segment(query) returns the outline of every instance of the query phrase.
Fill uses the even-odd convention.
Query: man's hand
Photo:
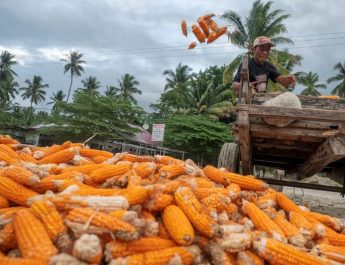
[[[252,91],[252,93],[256,93],[257,92],[256,89],[257,82],[255,80],[254,82],[250,82],[249,85],[249,87]]]
[[[294,87],[296,84],[296,79],[295,75],[288,75],[287,77],[289,80],[289,87]]]

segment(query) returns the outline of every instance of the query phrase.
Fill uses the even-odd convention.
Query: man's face
[[[254,48],[254,57],[257,63],[262,64],[266,61],[270,53],[271,47],[271,45],[269,44],[262,44],[264,45],[259,45]]]

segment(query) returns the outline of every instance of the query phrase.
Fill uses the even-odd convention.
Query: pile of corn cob
[[[183,161],[167,156],[140,156],[124,153],[113,154],[109,152],[87,148],[81,144],[69,142],[48,147],[25,147],[9,137],[0,136],[0,264],[55,264],[165,265],[210,264],[218,265],[233,264],[345,264],[345,242],[344,225],[340,219],[310,211],[297,205],[282,193],[269,188],[267,184],[251,176],[243,176],[210,166],[201,169],[190,160]]]

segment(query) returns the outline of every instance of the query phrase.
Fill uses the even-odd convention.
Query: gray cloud
[[[147,0],[101,0],[97,1],[73,0],[45,0],[1,0],[0,5],[0,24],[5,26],[0,27],[1,47],[5,49],[15,48],[27,52],[17,61],[24,61],[25,65],[16,65],[15,70],[18,74],[18,80],[21,86],[27,78],[32,79],[33,75],[41,75],[45,83],[50,85],[47,96],[48,99],[58,88],[67,91],[69,83],[69,75],[63,75],[63,63],[58,60],[66,52],[71,49],[77,49],[83,54],[86,61],[85,72],[81,78],[76,78],[73,88],[81,87],[81,80],[91,75],[96,76],[103,86],[104,91],[106,85],[116,85],[119,78],[126,73],[134,75],[139,82],[143,94],[137,97],[139,104],[147,110],[150,103],[154,103],[164,89],[165,79],[162,74],[165,69],[174,69],[179,62],[191,66],[195,72],[213,65],[221,65],[229,63],[240,50],[228,43],[225,37],[219,40],[213,45],[199,45],[192,52],[186,49],[189,43],[195,40],[191,34],[187,39],[180,33],[180,21],[185,18],[189,24],[194,23],[201,14],[212,13],[221,14],[228,9],[235,10],[243,17],[247,16],[252,4],[251,0],[242,3],[216,0],[212,1],[197,0],[193,1],[177,0],[163,0],[159,1]],[[338,61],[344,62],[344,45],[332,46],[327,45],[345,43],[345,34],[323,35],[310,35],[345,31],[342,20],[345,4],[343,0],[324,1],[320,0],[309,1],[289,0],[280,0],[273,3],[273,9],[282,9],[292,15],[285,21],[288,31],[287,35],[295,41],[295,46],[288,46],[291,52],[303,56],[302,66],[295,71],[311,71],[319,73],[321,83],[333,74],[333,67]],[[28,105],[18,97],[17,101],[24,105]],[[221,25],[225,22],[216,18]],[[46,52],[42,53],[43,48]]]

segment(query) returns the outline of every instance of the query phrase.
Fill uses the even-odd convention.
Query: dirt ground
[[[315,190],[300,188],[284,187],[283,192],[290,198],[298,204],[306,206],[312,210],[320,213],[324,213],[345,220],[345,197],[342,197],[340,193],[324,191]]]

